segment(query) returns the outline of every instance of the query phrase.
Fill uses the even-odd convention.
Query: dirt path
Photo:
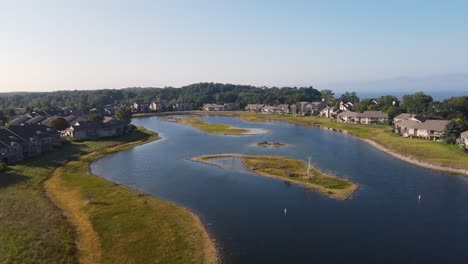
[[[44,183],[44,187],[51,201],[64,212],[64,214],[75,229],[76,233],[76,244],[78,251],[79,262],[85,264],[97,264],[102,263],[99,238],[98,234],[95,231],[91,222],[86,213],[83,212],[83,208],[87,205],[87,201],[80,198],[79,190],[76,189],[66,188],[61,184],[61,175],[59,170],[55,170],[52,176]]]

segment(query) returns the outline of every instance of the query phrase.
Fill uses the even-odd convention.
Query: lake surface
[[[225,263],[468,263],[468,177],[450,175],[421,168],[396,159],[351,136],[319,128],[298,126],[282,122],[262,123],[248,123],[232,117],[201,116],[208,122],[231,124],[237,127],[270,129],[271,133],[256,135],[228,136],[208,134],[184,125],[168,122],[160,117],[149,117],[134,119],[132,123],[158,132],[164,139],[108,156],[93,163],[91,167],[93,173],[105,178],[186,206],[198,214],[220,247],[220,252]],[[232,153],[262,155],[283,155],[304,160],[309,156],[317,168],[351,180],[361,185],[360,189],[348,201],[335,201],[320,194],[282,181],[233,170],[225,170],[211,165],[191,161],[186,159],[195,156],[221,153]],[[252,144],[261,141],[288,143],[286,147],[259,147]],[[423,199],[418,201],[419,193]]]

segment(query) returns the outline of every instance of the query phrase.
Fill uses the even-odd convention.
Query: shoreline
[[[329,189],[319,185],[311,184],[298,180],[262,172],[253,170],[244,164],[243,158],[254,157],[258,157],[254,155],[233,154],[225,153],[222,154],[204,155],[193,157],[185,158],[188,160],[205,164],[211,165],[221,169],[226,169],[216,163],[211,161],[203,158],[211,158],[215,159],[220,158],[229,158],[231,157],[240,159],[248,172],[254,175],[280,180],[292,183],[300,186],[304,188],[313,190],[318,192],[332,199],[342,201],[349,200],[353,195],[359,188],[359,185],[346,179],[341,178],[334,175],[329,175],[315,168],[313,168],[323,174],[327,175],[327,177],[333,177],[342,180],[346,180],[353,186],[348,190],[332,189],[335,191],[341,193],[336,193],[332,194],[328,193]],[[291,159],[293,158],[286,157],[285,158]],[[280,156],[272,156],[275,157],[282,157]]]
[[[428,169],[438,171],[451,173],[460,175],[464,176],[468,176],[468,169],[465,169],[448,166],[439,165],[424,161],[412,156],[408,156],[397,152],[385,147],[382,145],[371,139],[361,138],[346,130],[328,127],[323,125],[315,125],[299,124],[285,120],[277,119],[270,117],[270,120],[274,120],[304,126],[314,127],[321,128],[353,136],[353,137],[361,140],[369,144],[375,148],[385,153],[402,161],[415,165]],[[142,115],[136,115],[135,118],[151,116],[175,115],[186,114],[190,112],[190,114],[195,114],[204,115],[202,114],[211,115],[230,116],[240,118],[243,116],[237,112],[213,112],[191,111],[186,112],[177,112],[149,113]],[[249,122],[247,119],[243,121]]]
[[[101,263],[102,250],[100,246],[100,238],[93,225],[90,219],[91,215],[87,213],[84,207],[89,202],[82,198],[75,198],[82,196],[80,186],[70,187],[63,186],[63,176],[60,171],[68,166],[71,162],[67,162],[54,170],[51,176],[43,183],[43,187],[50,202],[59,209],[70,224],[74,228],[75,236],[75,243],[78,250],[78,256],[81,263]],[[86,162],[86,173],[90,176],[102,180],[111,184],[110,186],[122,188],[139,197],[146,196],[148,204],[157,206],[161,203],[178,208],[190,216],[194,225],[201,233],[203,244],[203,263],[219,263],[220,257],[217,245],[200,217],[191,210],[184,206],[174,202],[157,197],[137,189],[98,176],[92,173],[90,165],[95,161],[105,157],[111,154],[130,149],[137,146],[158,141],[160,138],[156,132],[142,128],[150,133],[149,138],[133,141],[125,142],[105,148],[104,150],[100,149],[81,155],[77,162]],[[108,189],[109,187],[103,187]]]

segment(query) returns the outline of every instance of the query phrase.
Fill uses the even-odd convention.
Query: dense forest
[[[38,93],[10,93],[0,94],[0,105],[4,108],[16,108],[35,107],[46,108],[69,107],[80,109],[92,108],[110,104],[148,103],[157,102],[169,104],[182,103],[192,103],[194,107],[200,107],[206,103],[228,103],[235,102],[243,105],[251,103],[262,103],[271,105],[283,103],[291,104],[300,101],[309,101],[320,100],[321,96],[321,92],[311,87],[306,87],[261,88],[252,86],[212,83],[199,83],[177,88],[132,88],[105,90],[94,90],[90,91],[86,90],[62,91]]]
[[[93,90],[84,90],[26,93],[0,93],[0,112],[1,118],[13,117],[15,108],[23,108],[27,111],[36,107],[43,110],[67,107],[75,109],[85,110],[106,105],[127,105],[134,102],[143,103],[149,103],[154,102],[170,104],[181,103],[192,103],[196,109],[206,103],[227,103],[236,102],[244,106],[251,103],[260,103],[269,105],[286,104],[291,104],[302,101],[318,101],[323,98],[328,105],[337,106],[340,101],[351,102],[355,105],[356,111],[379,110],[386,112],[392,117],[400,113],[410,113],[431,115],[449,119],[456,119],[466,122],[468,118],[468,96],[454,97],[440,102],[435,100],[429,95],[419,92],[403,96],[401,102],[393,95],[383,95],[377,98],[360,99],[355,92],[346,92],[335,98],[333,91],[329,90],[318,91],[312,87],[292,87],[272,88],[243,85],[212,83],[198,83],[178,88],[169,87],[165,88],[136,88]]]

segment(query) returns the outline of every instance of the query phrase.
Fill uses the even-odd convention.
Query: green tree
[[[427,114],[431,112],[430,107],[433,101],[432,97],[422,92],[418,92],[411,95],[405,95],[403,96],[402,105],[406,112],[416,114]]]
[[[454,120],[451,120],[446,126],[444,132],[444,141],[449,144],[455,144],[457,139],[463,131],[461,130],[463,129],[461,124],[458,122]]]
[[[49,122],[49,127],[54,128],[56,130],[63,130],[67,129],[70,125],[69,124],[66,120],[65,118],[61,117],[57,117],[53,119],[52,119],[50,123]]]
[[[126,122],[130,122],[132,116],[131,109],[127,107],[120,107],[116,110],[116,114],[115,115],[117,120],[125,121]]]
[[[335,98],[334,99],[334,94],[332,90],[326,89],[320,91],[321,93],[322,98],[325,102],[326,104],[330,104]]]
[[[344,102],[350,102],[354,104],[357,104],[355,103],[359,102],[359,98],[356,93],[357,92],[345,92],[340,96],[340,100]]]
[[[104,117],[100,115],[94,114],[90,114],[88,118],[88,121],[102,122],[104,119]]]

